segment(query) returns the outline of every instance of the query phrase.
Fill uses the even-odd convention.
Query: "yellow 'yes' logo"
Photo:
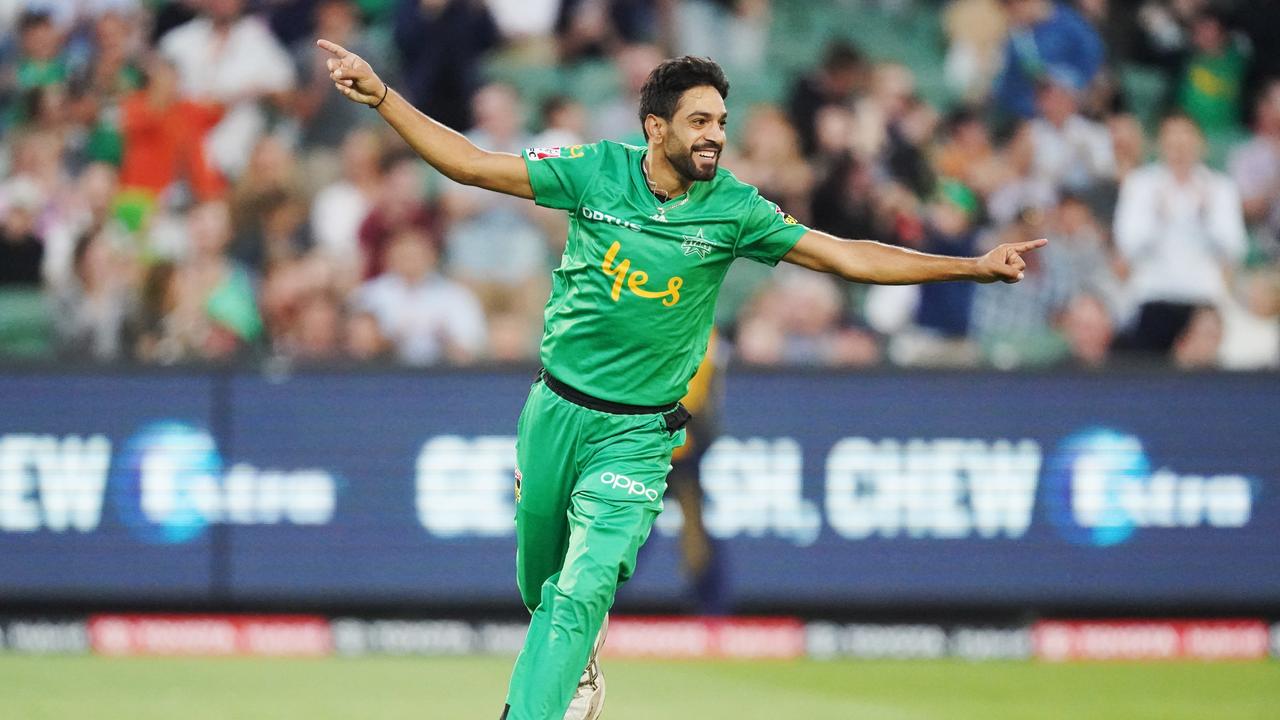
[[[611,293],[611,297],[615,302],[619,300],[624,283],[635,295],[643,298],[662,299],[662,305],[670,307],[676,305],[680,298],[679,291],[683,284],[682,277],[672,276],[668,281],[666,290],[659,292],[648,290],[643,287],[649,280],[648,274],[642,270],[631,270],[631,259],[624,259],[614,264],[622,245],[616,240],[605,254],[601,268],[606,275],[614,278]]]

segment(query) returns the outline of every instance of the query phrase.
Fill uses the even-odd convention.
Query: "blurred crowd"
[[[362,55],[420,109],[490,149],[508,151],[611,139],[640,143],[637,92],[651,68],[668,55],[706,54],[724,63],[736,90],[781,70],[775,54],[782,42],[808,61],[781,80],[778,96],[735,112],[723,164],[813,229],[949,255],[975,255],[1000,242],[1048,237],[1051,245],[1030,257],[1025,281],[1014,286],[949,283],[917,287],[862,287],[791,267],[731,271],[717,314],[725,346],[742,363],[788,366],[1097,367],[1134,361],[1188,368],[1280,368],[1280,1],[1140,0],[839,0],[821,5],[855,25],[860,13],[937,19],[947,43],[936,51],[945,93],[924,94],[909,64],[839,36],[815,42],[776,37],[778,15],[806,10],[795,0],[0,0],[0,356],[156,364],[262,358],[304,363],[393,362],[417,366],[534,360],[550,276],[564,243],[565,217],[522,201],[453,184],[425,166],[371,111],[334,93],[313,38],[327,37]],[[529,91],[492,68],[569,68],[605,67],[610,86],[597,95]],[[1130,76],[1152,79],[1159,92],[1137,95]]]

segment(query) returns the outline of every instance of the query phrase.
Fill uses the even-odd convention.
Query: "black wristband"
[[[374,109],[378,108],[385,100],[389,92],[389,86],[384,81],[384,92],[382,96],[377,103],[369,107]]]

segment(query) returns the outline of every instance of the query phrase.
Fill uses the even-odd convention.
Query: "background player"
[[[868,241],[848,241],[806,228],[717,165],[725,142],[727,80],[714,61],[689,57],[669,60],[654,70],[642,91],[640,112],[647,148],[607,142],[563,148],[533,148],[520,155],[486,151],[421,113],[384,83],[362,58],[322,39],[334,85],[349,99],[374,107],[418,154],[452,180],[524,198],[570,213],[570,229],[562,264],[555,272],[540,355],[544,366],[519,419],[517,449],[517,582],[533,620],[512,676],[504,717],[514,720],[598,717],[603,691],[591,650],[619,584],[632,575],[637,552],[659,511],[673,448],[682,445],[688,413],[678,403],[706,350],[717,293],[729,264],[740,256],[773,265],[782,260],[858,282],[901,284],[953,280],[1017,282],[1026,266],[1019,254],[1043,246],[1045,240],[1001,245],[979,259],[927,255]]]

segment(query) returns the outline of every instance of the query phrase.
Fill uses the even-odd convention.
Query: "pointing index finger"
[[[1028,252],[1043,247],[1048,244],[1048,240],[1044,238],[1039,238],[1041,239],[1014,244],[1012,248],[1014,252],[1021,253]]]
[[[321,48],[331,53],[340,59],[347,57],[349,53],[346,49],[339,45],[322,38],[316,40],[316,45]]]

